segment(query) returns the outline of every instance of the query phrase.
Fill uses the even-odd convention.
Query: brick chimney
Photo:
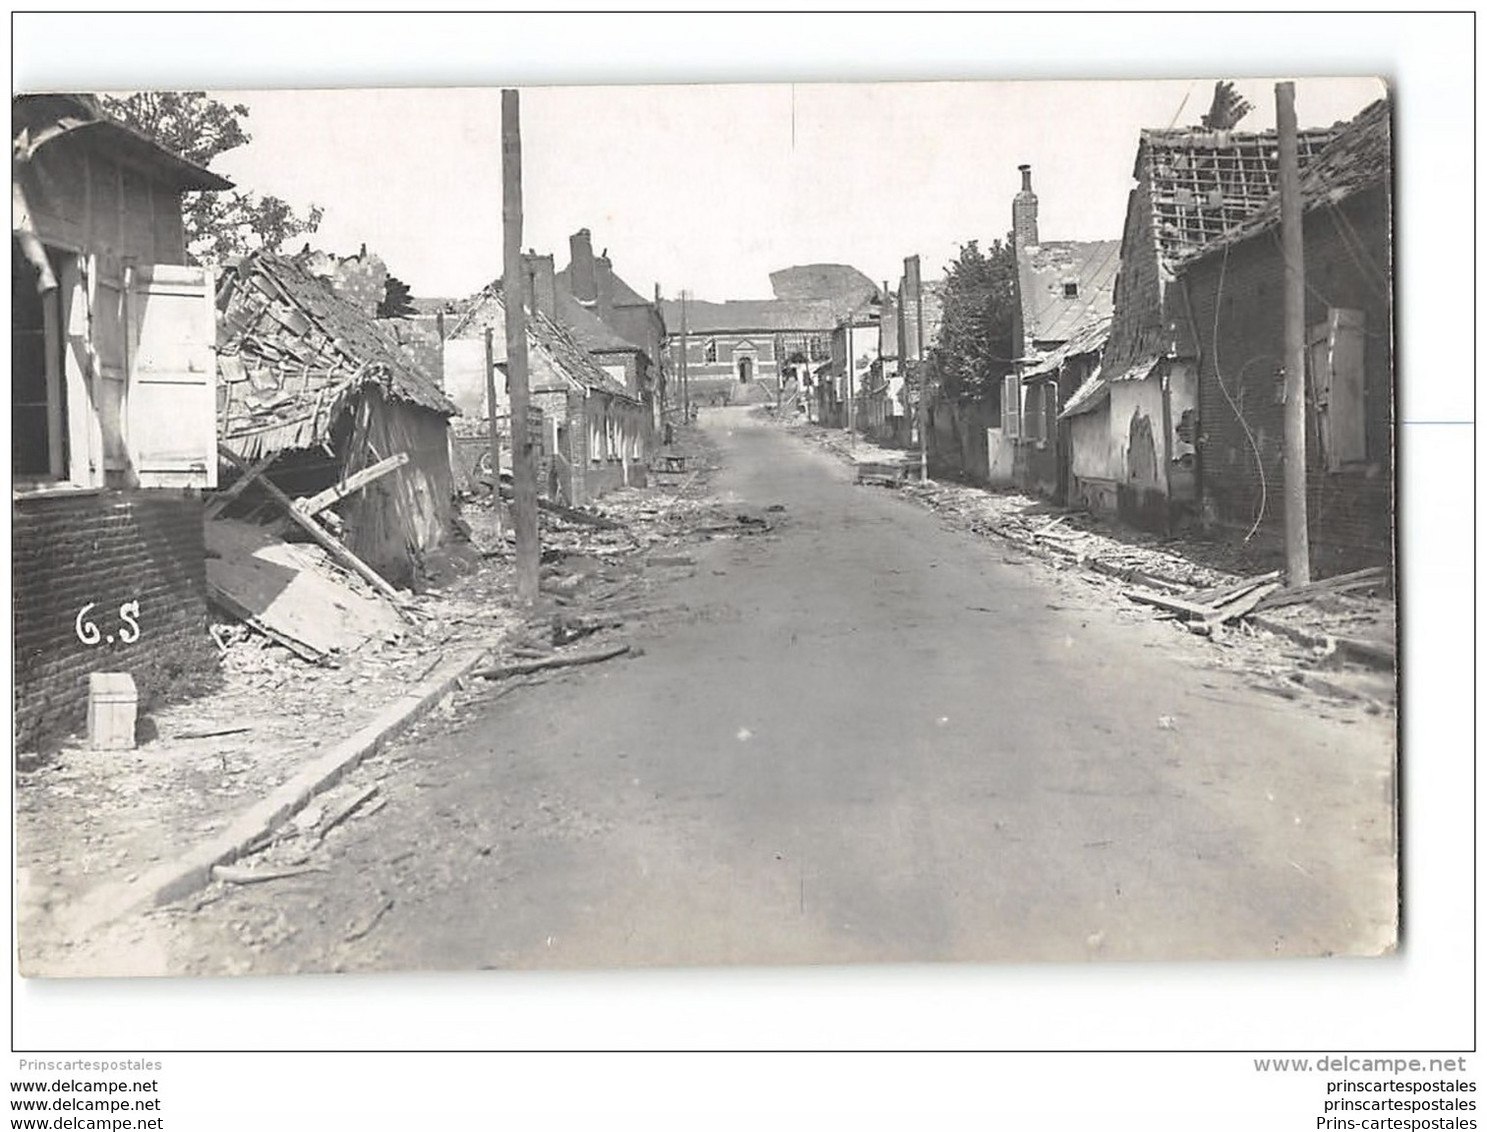
[[[537,255],[530,250],[522,256],[523,272],[527,282],[529,302],[534,305],[536,310],[550,318],[556,318],[556,293],[554,257],[550,255]]]
[[[597,284],[594,258],[591,245],[591,233],[586,227],[570,236],[570,248],[569,287],[575,298],[584,303],[593,304],[597,301]]]
[[[614,282],[611,262],[608,257],[606,252],[595,259],[597,303],[597,312],[602,321],[609,322],[613,309]]]
[[[1014,198],[1012,207],[1014,247],[1017,250],[1040,245],[1037,223],[1038,202],[1031,185],[1031,165],[1023,164],[1018,167],[1022,177],[1022,189]]]

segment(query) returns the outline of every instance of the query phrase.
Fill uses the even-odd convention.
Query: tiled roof
[[[1191,128],[1142,130],[1134,175],[1140,177],[1144,168],[1149,170],[1154,227],[1160,256],[1168,266],[1210,242],[1263,208],[1278,188],[1278,136],[1276,132],[1248,133]],[[1336,126],[1297,131],[1298,162],[1303,170],[1340,129]]]
[[[641,348],[618,333],[602,320],[594,309],[586,307],[571,294],[563,283],[559,282],[555,288],[557,319],[586,350],[599,353],[620,352],[640,352]]]
[[[766,332],[785,331],[828,332],[835,328],[840,318],[833,302],[828,299],[796,300],[775,299],[708,302],[688,299],[685,305],[688,335],[736,332]],[[662,312],[666,327],[678,329],[682,326],[682,302],[663,299]]]
[[[1102,374],[1099,366],[1090,375],[1071,396],[1063,409],[1057,416],[1061,420],[1093,411],[1103,404],[1109,396],[1109,383]]]
[[[231,189],[232,182],[181,156],[135,128],[115,118],[104,110],[96,98],[81,94],[19,95],[13,99],[12,132],[16,156],[25,159],[43,146],[63,137],[84,133],[104,140],[167,177],[176,189],[186,191]]]
[[[1120,266],[1121,240],[1086,242],[1056,241],[1021,249],[1018,255],[1018,270],[1025,334],[1029,342],[1064,342],[1092,323],[1109,318],[1112,309],[1114,285]],[[1066,295],[1067,285],[1072,285],[1075,294]]]
[[[1024,381],[1054,372],[1065,360],[1101,349],[1108,338],[1112,316],[1107,312],[1103,317],[1087,322],[1077,334],[1046,356],[1041,358],[1023,374]]]
[[[221,373],[218,421],[219,435],[234,442],[249,460],[270,452],[311,447],[327,439],[349,397],[366,386],[376,385],[389,400],[414,404],[446,417],[457,412],[434,378],[414,364],[374,320],[334,293],[326,281],[310,273],[299,261],[264,251],[244,259],[223,274],[218,288],[218,349]]]
[[[1392,145],[1389,101],[1379,100],[1369,106],[1350,122],[1336,131],[1334,137],[1303,169],[1300,180],[1300,190],[1304,212],[1329,205],[1389,181],[1392,169]],[[1274,227],[1280,220],[1279,195],[1272,197],[1247,219],[1199,249],[1189,250],[1183,262],[1202,257]]]
[[[624,385],[603,369],[570,331],[545,314],[529,311],[526,323],[527,332],[532,344],[543,350],[552,358],[561,372],[578,387],[606,393],[634,402],[635,398]],[[472,321],[498,322],[504,327],[504,298],[501,288],[501,280],[497,280],[462,304],[463,312],[448,333],[448,337],[455,338]]]

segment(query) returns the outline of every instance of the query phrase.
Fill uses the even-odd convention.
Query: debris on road
[[[384,897],[374,911],[357,923],[351,924],[343,938],[344,942],[351,943],[361,939],[371,932],[382,918],[394,906],[395,900],[390,897]]]
[[[471,675],[480,678],[493,680],[539,672],[555,668],[585,665],[605,661],[631,652],[631,645],[625,644],[586,653],[560,654],[549,658],[475,670]]]
[[[274,880],[285,879],[305,874],[329,871],[322,866],[302,865],[258,868],[228,865],[219,865],[212,868],[212,879],[228,884],[243,885],[269,882]]]
[[[378,793],[379,787],[375,784],[359,792],[333,815],[321,823],[316,831],[316,838],[317,842],[323,841],[330,832],[342,823],[374,796]]]

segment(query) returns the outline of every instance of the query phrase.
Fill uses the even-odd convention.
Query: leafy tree
[[[937,345],[930,351],[931,368],[944,396],[964,401],[989,401],[999,404],[1002,378],[1013,370],[1016,263],[1011,240],[995,240],[984,254],[974,240],[962,246],[958,258],[948,266],[944,284],[943,321]]]
[[[182,206],[188,254],[198,262],[214,264],[264,248],[275,249],[288,240],[317,230],[324,210],[312,204],[302,216],[281,198],[240,190],[186,193]],[[204,92],[138,92],[125,97],[104,96],[101,101],[106,112],[195,163],[206,167],[218,155],[248,143],[252,138],[242,125],[249,112],[243,104],[230,105],[208,97]]]
[[[411,302],[411,291],[408,285],[396,277],[389,275],[386,281],[384,298],[377,308],[376,317],[380,319],[395,318],[407,318],[415,315],[416,311]]]

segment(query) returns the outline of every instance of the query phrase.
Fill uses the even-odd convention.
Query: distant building
[[[1038,228],[1038,199],[1033,190],[1031,167],[1019,166],[1022,184],[1013,201],[1013,247],[1017,268],[1013,336],[1016,370],[1005,379],[1002,395],[1002,425],[999,438],[988,440],[992,482],[1014,482],[1025,490],[1064,501],[1068,487],[1070,459],[1070,425],[1059,423],[1058,413],[1098,361],[1110,323],[1116,279],[1120,263],[1121,241],[1043,241]]]
[[[785,268],[770,275],[775,298],[710,302],[691,299],[663,301],[661,305],[670,348],[673,380],[679,380],[682,370],[682,330],[687,334],[686,369],[692,401],[775,400],[792,389],[812,390],[817,369],[832,361],[831,338],[839,323],[879,289],[857,269],[830,263]]]

